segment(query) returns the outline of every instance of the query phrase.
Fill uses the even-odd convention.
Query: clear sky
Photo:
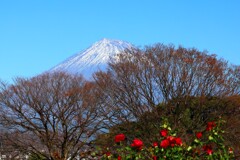
[[[87,48],[93,43],[104,38],[124,40],[129,42],[137,46],[143,46],[158,43],[181,45],[188,48],[194,47],[202,51],[207,50],[212,54],[217,54],[219,58],[223,58],[234,64],[240,65],[240,0],[137,0],[0,0],[0,79],[9,82],[16,77],[31,77],[41,73],[51,68],[72,55]]]

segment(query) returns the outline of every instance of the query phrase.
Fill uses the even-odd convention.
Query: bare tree
[[[57,73],[53,74],[45,74],[29,79],[16,79],[15,85],[11,85],[1,84],[0,101],[0,121],[2,126],[8,129],[8,137],[11,144],[15,149],[43,156],[47,159],[60,160],[72,159],[77,156],[92,139],[94,135],[98,132],[102,120],[97,107],[97,97],[94,96],[95,90],[94,84],[86,81],[80,76],[74,76],[61,73]]]
[[[99,93],[101,94],[102,101],[103,107],[105,104],[105,109],[109,113],[107,114],[109,121],[113,124],[117,124],[121,122],[129,122],[135,120],[147,111],[151,111],[154,107],[159,97],[157,95],[153,87],[153,83],[149,73],[149,69],[148,62],[144,59],[140,58],[141,54],[135,53],[136,51],[129,51],[125,54],[119,55],[117,63],[113,62],[110,66],[108,73],[103,72],[99,72],[95,74],[95,80],[98,86]],[[135,52],[134,57],[131,52]]]
[[[153,47],[148,47],[145,51],[149,60],[154,67],[154,71],[153,78],[165,100],[169,100],[177,98],[192,96],[216,96],[220,97],[232,95],[240,93],[239,80],[236,76],[237,76],[237,69],[239,72],[239,66],[229,65],[225,60],[216,58],[216,55],[208,55],[207,52],[201,52],[195,49],[187,49],[180,46],[176,50],[174,46],[167,46],[160,44],[158,44]]]
[[[187,103],[191,97],[224,97],[234,95],[239,95],[240,91],[240,85],[239,70],[240,66],[229,65],[224,59],[217,59],[216,55],[210,55],[206,52],[201,52],[195,49],[188,49],[181,47],[176,48],[172,45],[157,44],[153,46],[149,46],[141,50],[129,50],[120,55],[117,61],[111,61],[107,72],[99,72],[95,74],[95,79],[102,96],[102,102],[110,112],[107,114],[110,123],[114,125],[122,122],[127,123],[133,121],[139,120],[140,117],[147,112],[151,112],[155,107],[161,103],[172,101],[176,102],[173,107],[173,110],[178,109],[178,99]]]

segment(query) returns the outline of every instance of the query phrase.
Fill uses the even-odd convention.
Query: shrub
[[[101,150],[102,154],[101,159],[104,160],[112,160],[116,159],[121,160],[121,159],[125,160],[146,159],[160,160],[165,159],[174,159],[178,160],[183,159],[190,159],[188,160],[197,159],[218,159],[222,160],[231,159],[235,159],[232,147],[225,144],[223,137],[224,132],[220,127],[226,122],[220,118],[217,122],[211,121],[206,124],[206,128],[195,133],[195,139],[190,143],[184,142],[181,137],[179,137],[176,131],[172,129],[165,118],[165,123],[161,126],[158,137],[156,137],[156,141],[153,142],[152,146],[145,146],[141,139],[135,138],[131,141],[127,141],[125,137],[129,137],[123,134],[116,135],[115,139],[121,139],[114,144],[112,148],[105,149],[105,151]],[[98,150],[94,152],[99,152]]]

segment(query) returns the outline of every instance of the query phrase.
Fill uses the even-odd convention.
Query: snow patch
[[[49,70],[49,72],[66,72],[72,74],[82,74],[85,78],[90,79],[93,73],[100,70],[105,70],[107,66],[107,64],[110,60],[111,57],[115,57],[120,53],[127,49],[134,49],[133,45],[127,42],[119,40],[110,40],[105,38],[103,39],[93,44],[93,45],[82,52],[76,54],[61,63]]]

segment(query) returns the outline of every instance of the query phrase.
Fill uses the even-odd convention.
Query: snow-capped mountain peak
[[[101,40],[93,44],[93,45],[82,52],[76,54],[66,60],[58,65],[54,67],[49,71],[52,72],[66,72],[72,74],[81,74],[85,76],[83,77],[90,78],[91,78],[91,75],[95,72],[99,70],[105,70],[109,61],[111,57],[114,57],[125,50],[126,49],[134,49],[133,45],[127,42],[119,40],[111,40],[105,38]]]

